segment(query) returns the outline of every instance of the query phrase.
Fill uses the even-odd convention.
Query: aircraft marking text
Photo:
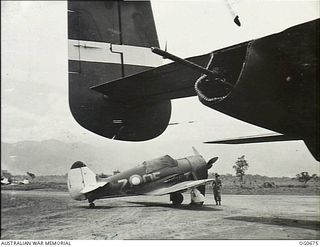
[[[160,176],[159,178],[160,172],[153,172],[155,173],[145,174],[142,176],[141,176],[137,174],[131,175],[129,179],[122,179],[118,180],[118,183],[122,183],[121,189],[123,189],[129,181],[129,183],[130,185],[135,186],[139,185],[143,183],[152,182],[160,178]]]

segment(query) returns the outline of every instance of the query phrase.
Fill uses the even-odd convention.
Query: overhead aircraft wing
[[[182,182],[174,185],[170,187],[165,188],[161,188],[144,194],[148,195],[153,195],[158,196],[172,193],[176,192],[180,192],[185,190],[200,186],[213,181],[215,179],[203,179],[201,180],[195,180]]]
[[[280,133],[285,135],[271,136],[238,138],[233,140],[224,140],[209,143],[248,143],[274,141],[303,140],[315,158],[319,161],[319,118],[315,118],[319,113],[319,104],[318,83],[319,73],[318,67],[319,61],[319,18],[289,28],[284,31],[229,47],[200,56],[183,60],[167,52],[156,49],[152,50],[158,55],[170,58],[176,62],[149,70],[130,76],[91,87],[91,89],[101,93],[109,99],[113,99],[129,104],[146,105],[142,102],[158,102],[158,101],[198,95],[200,102],[213,109],[245,122]],[[204,67],[208,68],[209,72],[218,71],[219,77],[202,77]],[[202,66],[201,72],[197,66],[190,67],[191,63]],[[222,82],[232,84],[232,87],[226,87]]]
[[[288,141],[297,140],[301,140],[298,138],[276,133],[272,133],[268,134],[260,135],[256,135],[241,137],[236,138],[224,139],[218,140],[205,142],[205,143],[210,144],[247,144],[254,143],[269,142]]]
[[[153,69],[122,78],[111,81],[95,86],[91,87],[91,89],[109,97],[110,99],[115,100],[124,101],[126,102],[141,99],[159,100],[166,99],[172,99],[193,96],[197,95],[194,89],[195,82],[202,74],[178,63],[171,63]],[[189,58],[188,60],[205,67],[208,62],[209,62],[210,54],[206,54],[200,56]]]
[[[91,192],[101,187],[105,186],[108,182],[97,182],[96,184],[92,185],[85,186],[80,192],[83,194],[85,194],[89,192]]]
[[[195,85],[196,82],[202,74],[201,71],[195,70],[180,63],[175,62],[155,68],[119,79],[110,81],[91,87],[91,89],[100,93],[106,96],[110,99],[123,102],[144,100],[155,101],[181,98],[185,97],[196,96]],[[243,54],[244,53],[249,42],[245,42],[230,47],[214,51],[214,61],[224,64],[231,70],[237,71]],[[203,67],[206,67],[210,61],[211,57],[211,53],[188,58],[186,60]],[[230,76],[232,77],[234,72],[229,72]],[[225,54],[230,54],[227,58]]]

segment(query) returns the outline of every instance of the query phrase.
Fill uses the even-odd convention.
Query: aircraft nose
[[[213,157],[215,158],[211,158],[208,162],[205,162],[204,158],[203,160],[196,160],[192,162],[192,167],[194,179],[207,179],[208,177],[208,170],[212,168],[213,164],[218,160],[218,157]]]

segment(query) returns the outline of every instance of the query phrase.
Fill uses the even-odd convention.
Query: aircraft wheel
[[[170,201],[172,201],[173,205],[180,205],[183,201],[183,195],[180,193],[173,193],[171,194],[170,195]]]
[[[92,202],[90,203],[89,204],[89,208],[92,208],[90,209],[95,208],[95,204]]]

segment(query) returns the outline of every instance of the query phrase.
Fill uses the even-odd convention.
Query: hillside
[[[24,174],[28,171],[38,175],[62,175],[67,173],[72,163],[78,160],[84,160],[88,162],[97,162],[99,156],[93,147],[84,143],[64,143],[63,141],[53,140],[48,140],[39,142],[33,141],[25,141],[11,144],[2,142],[1,145],[1,169],[7,170],[13,174]]]

